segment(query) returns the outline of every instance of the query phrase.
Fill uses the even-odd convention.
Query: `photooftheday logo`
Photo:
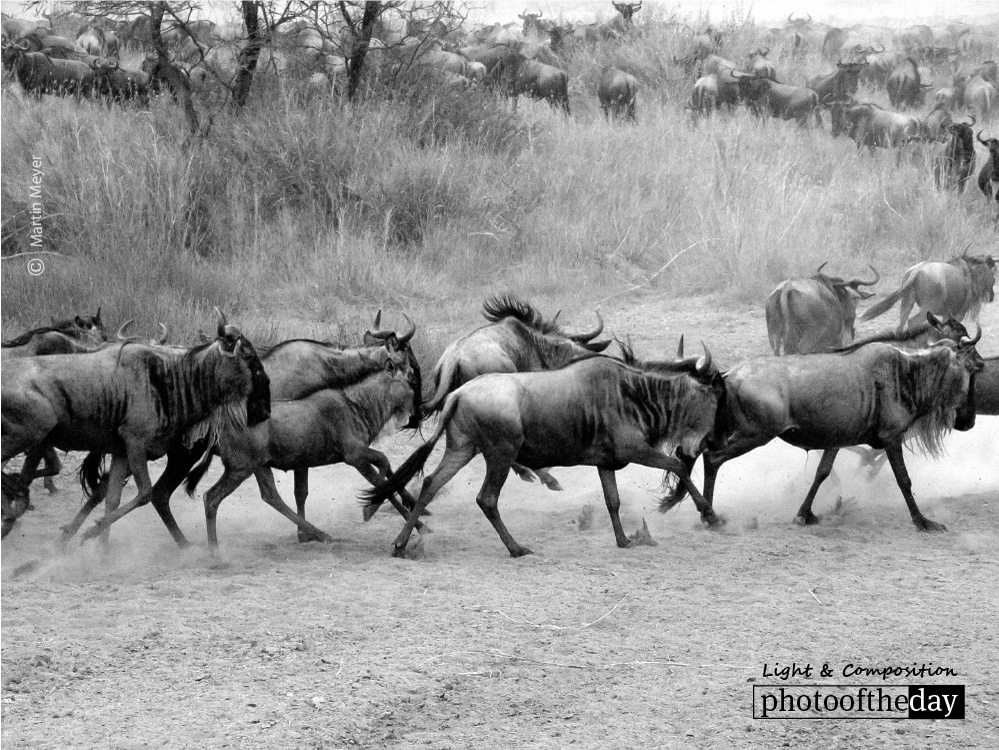
[[[964,719],[965,685],[753,685],[753,719]]]

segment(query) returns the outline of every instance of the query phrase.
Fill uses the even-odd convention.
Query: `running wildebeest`
[[[439,439],[447,432],[446,451],[436,470],[424,480],[416,509],[395,541],[393,556],[402,557],[420,512],[461,468],[482,452],[486,462],[486,476],[476,501],[514,558],[532,552],[517,542],[504,525],[498,510],[498,497],[514,460],[533,469],[556,465],[596,465],[618,547],[630,547],[619,517],[620,502],[614,473],[631,462],[676,472],[702,512],[702,520],[713,526],[721,521],[707,508],[680,461],[663,453],[664,446],[681,446],[687,450],[698,450],[713,427],[723,386],[706,350],[705,356],[682,362],[648,363],[636,367],[605,356],[592,357],[553,371],[485,374],[467,383],[447,397],[437,429],[428,441],[411,455],[383,487],[364,493],[365,500],[376,503],[402,488],[421,470]]]
[[[797,278],[784,281],[768,297],[765,309],[769,341],[774,354],[797,354],[811,353],[852,343],[855,335],[854,325],[857,301],[872,297],[873,293],[862,291],[859,286],[872,286],[878,283],[881,275],[871,266],[874,277],[870,282],[859,279],[847,280],[822,274],[823,263],[812,278]]]
[[[490,297],[483,305],[483,314],[490,323],[468,334],[449,345],[442,354],[432,372],[433,393],[425,399],[424,413],[430,415],[440,410],[447,394],[476,377],[486,373],[517,372],[557,369],[577,359],[594,356],[608,347],[611,340],[595,341],[603,329],[603,322],[597,312],[598,325],[587,333],[567,334],[552,320],[547,320],[531,305],[512,295]],[[547,488],[561,491],[558,481],[545,470],[532,473],[515,464],[513,469],[524,481],[533,481],[534,473]]]
[[[385,455],[369,445],[394,421],[410,418],[417,389],[407,355],[390,356],[381,370],[343,387],[321,389],[303,398],[273,401],[270,420],[252,427],[230,424],[220,432],[214,450],[222,457],[224,474],[205,494],[204,503],[209,544],[213,549],[218,545],[216,522],[217,511],[222,501],[252,475],[256,477],[262,499],[298,525],[300,541],[332,541],[330,537],[305,521],[309,468],[344,462],[352,466],[375,487],[382,485],[391,474],[391,467]],[[274,482],[273,469],[294,472],[297,515],[290,510],[281,498]],[[187,483],[188,493],[192,492],[207,466],[207,462],[195,468]],[[409,512],[391,494],[388,498],[405,518]],[[389,350],[394,354],[398,351],[390,343]]]
[[[228,326],[220,312],[217,339],[182,353],[139,343],[119,343],[94,352],[9,360],[2,369],[2,459],[4,463],[23,452],[31,455],[44,448],[91,451],[112,454],[112,473],[134,473],[140,497],[149,495],[152,487],[147,468],[147,457],[163,455],[173,438],[198,433],[228,419],[241,419],[255,424],[266,419],[270,410],[269,383],[252,344],[234,326]],[[26,462],[25,471],[35,470]]]
[[[832,353],[753,358],[724,372],[725,396],[716,432],[709,438],[704,455],[704,500],[712,507],[717,472],[724,463],[778,438],[806,450],[824,451],[813,483],[797,514],[797,522],[806,525],[819,521],[810,509],[816,493],[829,474],[839,449],[862,445],[885,451],[916,528],[922,531],[944,531],[945,527],[924,517],[915,502],[904,460],[903,444],[911,439],[933,456],[939,453],[943,436],[949,429],[970,430],[975,424],[974,375],[982,370],[983,360],[974,347],[982,335],[980,328],[975,338],[943,339],[925,349],[908,351],[889,343],[858,343]],[[683,486],[662,500],[660,511],[667,511],[683,498]],[[677,452],[689,472],[697,456]],[[928,323],[939,329],[944,326],[929,312]]]
[[[870,320],[884,313],[901,299],[899,332],[912,324],[919,316],[915,316],[910,320],[909,315],[914,306],[939,316],[952,317],[960,321],[970,314],[972,321],[977,321],[982,304],[994,301],[995,259],[990,256],[971,256],[963,255],[947,261],[926,261],[916,264],[905,271],[899,288],[869,308],[862,316],[862,320]]]
[[[303,339],[286,340],[266,351],[260,359],[270,383],[271,398],[276,401],[290,401],[303,398],[322,389],[346,387],[384,369],[390,356],[397,359],[397,365],[408,367],[414,383],[420,384],[419,365],[408,342],[416,331],[413,324],[401,335],[379,328],[381,311],[375,318],[374,330],[365,331],[362,348],[341,349],[329,343]],[[188,541],[176,523],[169,506],[171,496],[201,459],[206,459],[201,471],[206,470],[211,447],[209,439],[200,439],[189,446],[180,440],[174,440],[167,449],[168,463],[149,496],[139,495],[131,502],[107,515],[83,536],[89,539],[141,505],[151,502],[178,546],[185,547]],[[101,456],[91,454],[84,463],[80,478],[88,501],[70,524],[63,527],[63,542],[72,537],[103,497],[120,492],[128,471],[103,478],[99,470]],[[299,525],[309,538],[328,539],[320,530],[303,520]],[[276,496],[281,506],[274,506],[282,513],[288,508],[269,488],[263,499],[268,502]],[[296,480],[296,496],[307,491],[307,476]],[[410,411],[416,415],[420,410],[420,398],[416,387]],[[406,493],[402,500],[412,506],[415,501]],[[419,425],[419,421],[405,425],[411,429]]]

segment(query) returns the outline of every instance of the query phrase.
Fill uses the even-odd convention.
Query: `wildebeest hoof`
[[[90,540],[101,534],[104,529],[100,523],[101,522],[96,523],[90,528],[84,531],[81,536],[81,540],[84,541]]]
[[[394,547],[392,553],[392,558],[406,559],[406,547]]]
[[[918,530],[925,532],[944,532],[947,530],[944,524],[932,521],[924,518],[921,523],[915,523]]]
[[[702,519],[709,528],[719,528],[723,526],[727,523],[726,519],[713,513],[708,515],[702,516]]]
[[[519,547],[515,549],[510,551],[511,557],[515,558],[524,556],[534,554],[532,550],[528,548],[524,547]]]
[[[813,513],[809,513],[804,515],[799,514],[795,517],[794,521],[797,525],[802,526],[815,525],[820,523],[820,518]]]
[[[552,491],[563,491],[564,489],[558,481],[557,479],[552,478],[544,483],[547,488]]]
[[[299,531],[298,536],[298,540],[300,543],[317,542],[326,541],[319,534],[303,531]]]

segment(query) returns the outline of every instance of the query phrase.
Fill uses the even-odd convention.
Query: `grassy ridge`
[[[986,202],[971,186],[963,197],[934,189],[928,155],[940,147],[917,148],[897,166],[893,154],[858,152],[851,141],[779,121],[758,121],[743,110],[694,126],[682,108],[691,82],[670,60],[681,51],[678,31],[652,31],[633,43],[580,51],[571,62],[572,119],[563,119],[543,103],[521,102],[519,117],[483,92],[447,92],[420,75],[404,91],[350,108],[329,99],[302,104],[300,92],[272,86],[239,118],[217,112],[211,134],[203,143],[188,144],[181,116],[165,96],[148,112],[47,98],[41,104],[5,88],[2,109],[4,222],[16,230],[6,252],[27,252],[25,226],[32,156],[42,159],[45,249],[55,251],[41,277],[27,275],[22,257],[3,261],[3,336],[62,315],[104,306],[109,320],[136,318],[140,331],[165,321],[180,340],[212,324],[211,305],[219,305],[252,336],[265,341],[296,334],[353,339],[378,306],[406,310],[431,331],[428,355],[475,321],[484,294],[512,288],[548,309],[564,308],[584,318],[592,302],[637,285],[677,294],[717,292],[743,300],[761,300],[782,278],[808,273],[828,259],[833,273],[866,275],[868,262],[881,269],[887,284],[904,267],[920,259],[994,250],[997,238]],[[608,61],[630,70],[642,80],[637,126],[604,123],[592,93],[600,67]],[[829,66],[813,56],[778,64],[792,83]],[[755,28],[734,33],[728,55],[738,61],[761,41]]]

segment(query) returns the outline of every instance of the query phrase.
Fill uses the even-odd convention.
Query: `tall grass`
[[[996,250],[992,210],[972,186],[965,195],[937,192],[931,179],[932,146],[913,149],[898,165],[893,154],[858,151],[852,142],[785,122],[756,119],[742,110],[693,125],[682,108],[692,82],[672,60],[684,52],[681,31],[650,24],[635,42],[580,50],[570,60],[573,117],[566,119],[543,104],[522,101],[517,115],[487,92],[449,89],[425,75],[376,80],[365,103],[349,106],[333,98],[306,101],[293,86],[263,88],[253,106],[238,117],[219,113],[206,140],[189,142],[181,115],[165,97],[145,111],[48,98],[38,103],[7,87],[2,93],[4,253],[26,252],[32,157],[43,164],[44,237],[46,270],[40,277],[25,273],[26,256],[3,260],[3,334],[102,305],[109,320],[137,319],[137,327],[152,332],[161,320],[181,339],[213,324],[211,306],[220,306],[252,336],[267,340],[284,336],[355,337],[379,306],[409,310],[429,332],[428,352],[474,321],[483,295],[509,288],[548,306],[583,312],[596,300],[641,286],[676,294],[715,293],[745,301],[761,300],[782,278],[810,273],[827,260],[833,273],[864,274],[871,263],[887,278],[918,259]],[[629,70],[642,81],[637,125],[605,122],[595,100],[596,79],[605,63]],[[832,67],[813,57],[778,57],[787,80],[802,84],[806,75]],[[738,60],[763,41],[761,30],[745,26],[731,30],[727,55]]]

